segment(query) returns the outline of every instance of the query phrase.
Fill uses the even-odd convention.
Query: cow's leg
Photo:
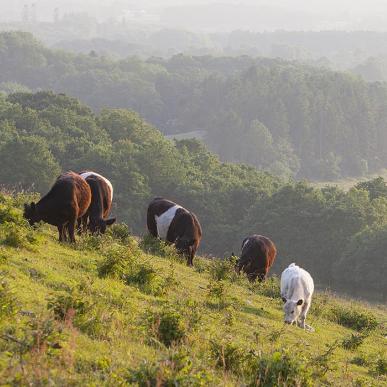
[[[64,242],[66,239],[65,230],[65,226],[63,225],[59,225],[57,226],[59,237],[59,242]]]
[[[305,329],[307,325],[305,323],[306,318],[310,305],[311,304],[307,301],[305,301],[303,305],[301,313],[299,318],[298,325],[300,328]]]
[[[157,227],[154,213],[148,209],[147,214],[147,227],[150,234],[156,238],[158,237]]]
[[[194,254],[192,253],[188,255],[187,258],[187,265],[192,267],[193,266],[193,262]]]

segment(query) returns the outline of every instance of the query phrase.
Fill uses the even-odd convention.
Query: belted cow
[[[147,226],[150,234],[163,240],[169,243],[174,244],[179,253],[187,257],[187,264],[193,266],[193,259],[201,241],[202,231],[200,224],[195,214],[173,202],[162,198],[156,198],[148,205],[147,216]]]
[[[111,210],[113,195],[113,187],[110,181],[103,176],[97,173],[89,171],[80,172],[80,176],[85,179],[90,187],[92,196],[91,203],[88,210],[80,221],[83,231],[85,231],[86,227],[93,233],[105,233],[106,227],[113,224],[116,220],[116,218],[112,218],[108,219]]]

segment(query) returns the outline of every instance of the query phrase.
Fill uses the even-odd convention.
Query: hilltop
[[[55,231],[44,225],[32,230],[22,218],[22,204],[32,198],[25,196],[0,194],[0,378],[4,384],[19,385],[155,385],[255,385],[259,379],[262,385],[334,385],[379,386],[386,383],[385,335],[386,309],[339,298],[329,293],[316,293],[308,321],[317,331],[309,333],[294,327],[284,326],[277,279],[273,278],[261,285],[248,283],[245,278],[235,276],[232,260],[195,258],[194,268],[189,268],[179,258],[173,249],[147,237],[141,238],[130,235],[125,224],[114,225],[104,237],[82,236],[74,246],[57,243]]]

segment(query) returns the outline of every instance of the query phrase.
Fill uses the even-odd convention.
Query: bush
[[[378,325],[377,319],[371,312],[364,310],[356,309],[353,305],[352,307],[348,307],[337,305],[332,308],[328,317],[331,320],[341,325],[355,330],[360,332],[374,330]]]
[[[122,244],[130,244],[135,243],[134,239],[131,236],[129,228],[125,223],[116,223],[107,228],[106,235],[117,241]]]
[[[351,359],[350,363],[355,365],[364,367],[365,366],[369,363],[364,355],[358,355]]]
[[[364,341],[367,336],[367,334],[351,334],[343,339],[341,344],[344,349],[353,351],[357,349]]]
[[[233,256],[225,259],[212,259],[210,262],[209,270],[211,278],[215,280],[215,281],[219,281],[229,279],[237,278],[237,275],[235,271],[235,266],[237,257]]]
[[[59,294],[48,299],[47,306],[48,310],[52,311],[57,319],[62,320],[70,319],[74,318],[77,319],[88,311],[90,310],[91,306],[89,302],[85,300],[83,296],[76,291],[78,290],[72,289],[71,293],[65,293]]]
[[[167,289],[166,286],[166,282],[164,278],[157,274],[157,270],[153,268],[151,264],[147,263],[143,263],[145,264],[140,264],[134,267],[132,271],[125,278],[125,282],[129,285],[135,285],[143,292],[147,294],[151,294],[156,296],[160,296],[165,294]]]
[[[182,314],[178,311],[172,308],[168,307],[160,311],[149,315],[147,320],[150,325],[154,335],[160,342],[169,347],[173,344],[179,343],[186,335],[186,326]]]
[[[145,253],[155,255],[162,257],[180,261],[181,259],[174,246],[167,243],[159,239],[152,236],[153,235],[147,234],[149,235],[145,235],[140,243],[140,247]]]
[[[280,282],[278,277],[277,276],[268,277],[265,281],[252,283],[250,286],[253,291],[266,297],[268,297],[274,299],[280,299]]]
[[[243,370],[244,364],[246,360],[246,348],[228,340],[223,340],[219,342],[212,340],[210,343],[210,352],[211,358],[215,361],[215,365],[221,368],[225,371],[229,371],[237,374],[241,374]]]
[[[102,255],[104,256],[104,260],[99,264],[98,269],[98,273],[101,278],[110,277],[125,280],[130,273],[132,273],[137,263],[137,260],[139,256],[139,250],[133,246],[130,249],[126,246],[122,246],[115,243],[104,249]]]
[[[127,374],[126,382],[132,385],[143,387],[152,387],[163,386],[167,387],[182,386],[208,386],[212,381],[211,377],[203,370],[196,370],[192,360],[186,351],[173,351],[164,358],[157,362],[151,362],[144,360],[137,369],[130,369]]]
[[[380,356],[376,361],[370,371],[373,374],[377,376],[383,376],[387,375],[387,359],[384,357]]]
[[[295,354],[291,354],[287,351],[283,350],[284,351],[275,351],[274,353],[267,355],[260,355],[255,358],[251,366],[252,373],[250,379],[249,386],[258,386],[267,387],[283,385],[288,386],[312,386],[313,384],[310,368],[303,358],[299,357]]]
[[[2,319],[6,317],[8,317],[14,314],[16,310],[16,306],[15,297],[13,293],[12,293],[6,280],[2,278],[0,278],[0,319]]]

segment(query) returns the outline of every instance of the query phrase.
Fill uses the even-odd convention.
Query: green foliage
[[[336,305],[331,308],[330,314],[328,317],[339,324],[344,326],[355,330],[361,332],[374,330],[378,325],[377,319],[372,313],[365,310],[362,310],[354,306],[348,307],[340,305]]]
[[[10,288],[8,283],[4,278],[0,277],[0,320],[1,320],[10,316],[14,314],[16,309],[16,302],[15,297]]]
[[[131,369],[128,371],[127,382],[142,387],[155,387],[160,385],[169,387],[176,386],[205,386],[212,382],[211,377],[207,374],[205,370],[196,370],[190,357],[187,352],[172,350],[165,359],[162,359],[157,362],[151,363],[147,361],[143,361],[137,369]]]
[[[210,343],[210,352],[211,356],[215,362],[216,366],[221,368],[225,371],[229,371],[237,374],[241,374],[245,365],[246,359],[247,350],[238,344],[226,339],[218,341],[212,340]]]
[[[157,238],[155,238],[151,235],[147,233],[142,239],[140,243],[140,247],[145,253],[157,255],[174,260],[178,260],[180,259],[174,246],[167,243]]]
[[[272,298],[273,299],[277,299],[279,298],[281,293],[280,290],[280,281],[278,277],[274,276],[270,277],[264,281],[255,283],[250,285],[253,291],[266,297]]]
[[[367,333],[365,334],[352,334],[344,338],[341,345],[344,349],[353,351],[354,350],[358,348],[364,341],[368,335]]]
[[[271,354],[259,356],[252,367],[253,373],[253,377],[249,385],[252,386],[258,385],[262,386],[285,385],[313,386],[313,381],[310,370],[305,360],[293,353],[290,353],[286,351],[276,351]]]
[[[232,280],[237,278],[235,271],[235,265],[238,258],[232,255],[231,257],[223,259],[213,259],[210,261],[210,265],[209,269],[211,278],[215,281],[219,281],[228,279]]]
[[[147,320],[150,325],[154,335],[160,342],[169,347],[173,344],[177,344],[183,340],[187,334],[185,322],[182,314],[178,311],[170,307],[167,307],[159,312],[153,313],[149,315]]]

